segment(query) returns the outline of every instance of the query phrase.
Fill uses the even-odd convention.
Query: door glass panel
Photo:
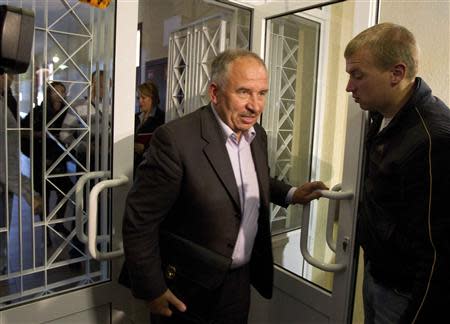
[[[15,2],[0,0],[0,4],[19,5],[35,13],[34,50],[28,71],[24,74],[12,76],[6,87],[11,95],[1,95],[1,123],[0,167],[7,180],[0,182],[0,308],[6,308],[19,303],[109,280],[109,263],[92,260],[87,250],[87,244],[77,237],[75,227],[75,185],[80,176],[90,171],[110,169],[111,119],[111,99],[110,82],[112,76],[115,4],[111,4],[107,9],[101,10],[74,0],[34,0]],[[97,247],[105,252],[109,246],[108,198],[106,193],[100,197],[98,234],[104,236]],[[86,194],[82,200],[84,224],[86,222],[87,196],[95,182],[91,181],[85,188]],[[41,211],[35,209],[38,200],[42,205]],[[7,155],[15,158],[7,160]]]
[[[352,36],[353,4],[348,2],[342,2],[328,6],[274,18],[267,21],[266,58],[270,76],[270,88],[268,102],[263,118],[263,125],[268,132],[269,156],[271,175],[294,185],[300,185],[307,181],[322,180],[331,188],[342,181],[343,161],[347,110],[346,77],[343,55],[344,48]],[[300,237],[304,231],[301,226],[303,206],[290,206],[287,210],[273,205],[271,215],[275,264],[327,290],[332,290],[333,274],[320,270],[304,261],[300,251]],[[323,198],[311,203],[308,242],[308,251],[318,260],[329,263],[334,263],[334,253],[327,244],[326,237],[327,219],[329,212],[335,240],[339,220],[336,205]]]

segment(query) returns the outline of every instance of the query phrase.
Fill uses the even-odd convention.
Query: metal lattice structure
[[[19,79],[18,91],[26,95],[18,102],[21,113],[28,114],[29,125],[21,125],[21,131],[28,136],[29,159],[20,168],[22,172],[29,175],[32,188],[41,194],[43,207],[41,216],[32,215],[33,203],[29,207],[19,198],[18,207],[13,206],[8,217],[12,221],[3,228],[6,232],[6,265],[4,273],[0,274],[0,280],[8,283],[8,292],[0,291],[0,303],[27,300],[73,288],[80,287],[107,279],[109,265],[92,260],[85,247],[76,237],[74,208],[76,203],[74,198],[76,179],[91,170],[108,169],[109,131],[109,113],[104,106],[102,117],[90,102],[96,102],[99,108],[99,94],[96,99],[90,94],[93,82],[91,75],[93,71],[103,70],[104,78],[100,80],[97,73],[97,85],[108,80],[111,73],[114,21],[114,4],[108,10],[100,11],[74,0],[34,0],[28,2],[35,14],[34,54],[28,72]],[[54,91],[62,102],[62,107],[57,113],[49,115],[47,90]],[[70,114],[76,122],[76,126],[62,127],[60,121]],[[42,111],[42,130],[38,133],[36,119],[38,106]],[[62,141],[60,135],[63,131],[74,133],[73,139],[69,143]],[[55,90],[55,83],[62,84],[66,90],[67,96],[62,95]],[[107,234],[107,221],[105,218],[99,232]],[[85,154],[79,154],[79,148],[87,143]],[[28,210],[32,217],[23,217],[24,208]],[[105,86],[104,103],[109,96],[108,90]],[[106,214],[106,196],[101,205]],[[43,166],[40,170],[32,166],[37,163]],[[39,177],[43,186],[36,186]],[[43,152],[38,157],[35,152]]]
[[[318,101],[317,91],[320,23],[307,17],[292,16],[287,18],[277,17],[269,22],[268,41],[270,50],[268,60],[270,83],[270,88],[267,107],[263,116],[263,124],[268,134],[269,163],[271,170],[271,176],[294,185],[302,185],[305,181],[310,181],[313,170],[312,162],[314,147],[314,139],[313,135]],[[302,207],[298,205],[285,209],[272,205],[272,226],[274,232],[300,227],[300,214]]]
[[[285,24],[279,22],[272,24],[269,36],[270,47],[269,62],[270,89],[268,98],[267,109],[263,115],[263,124],[268,134],[269,163],[271,170],[271,176],[281,180],[291,183],[289,176],[292,166],[292,152],[294,120],[294,113],[296,101],[296,87],[297,61],[299,45],[298,39],[285,34]],[[271,216],[272,214],[272,222],[277,222],[286,223],[288,219],[288,210],[272,204]]]
[[[248,25],[245,24],[245,16],[238,17],[237,12],[232,15],[222,14],[208,17],[188,25],[171,33],[169,41],[167,103],[166,101],[166,122],[183,116],[209,103],[208,90],[208,85],[210,78],[210,63],[217,54],[228,48],[249,48]],[[239,23],[238,18],[244,21]]]
[[[227,21],[221,16],[214,16],[203,20],[181,29],[172,33],[169,42],[169,50],[168,67],[169,65],[167,98],[166,111],[166,120],[172,120],[180,117],[208,103],[207,90],[209,79],[209,65],[212,59],[220,52],[226,48],[226,37]]]

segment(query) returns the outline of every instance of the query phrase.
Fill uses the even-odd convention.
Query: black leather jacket
[[[416,78],[416,89],[407,103],[384,129],[378,132],[383,117],[376,113],[371,116],[371,122],[366,140],[366,156],[365,178],[358,225],[358,239],[365,252],[365,260],[371,263],[371,273],[376,280],[386,286],[411,293],[412,299],[402,319],[402,323],[411,323],[427,291],[427,287],[431,275],[431,284],[416,323],[430,321],[450,304],[450,209],[444,205],[450,198],[450,110],[442,101],[432,95],[431,90],[421,78]],[[433,243],[437,254],[434,259]]]

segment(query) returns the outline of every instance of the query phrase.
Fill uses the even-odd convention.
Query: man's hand
[[[186,311],[186,305],[180,300],[168,289],[162,295],[150,301],[149,304],[150,311],[155,314],[164,316],[169,317],[172,315],[172,311],[170,310],[169,305],[173,305],[178,311],[182,312]]]
[[[297,188],[292,198],[292,204],[308,204],[311,200],[320,198],[322,196],[320,192],[316,190],[328,190],[328,188],[323,182],[319,181],[315,181],[313,182],[308,182]]]

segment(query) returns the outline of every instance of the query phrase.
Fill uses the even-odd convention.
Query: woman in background
[[[135,115],[135,129],[134,152],[134,170],[142,162],[144,153],[148,146],[152,135],[156,128],[163,124],[165,119],[165,113],[158,108],[160,101],[156,85],[152,81],[148,81],[138,86],[139,104],[140,112]]]

